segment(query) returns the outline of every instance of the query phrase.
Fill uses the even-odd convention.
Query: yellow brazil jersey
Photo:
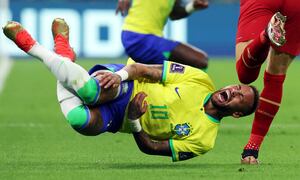
[[[168,18],[170,13],[171,13],[175,0],[133,0],[132,3],[131,7],[126,18],[123,26],[123,30],[126,30],[144,34],[153,34],[158,36],[162,36],[163,30]]]
[[[162,83],[150,83],[134,81],[134,89],[131,99],[139,92],[143,91],[148,95],[145,100],[147,101],[148,105],[147,111],[140,119],[143,130],[155,140],[169,140],[172,153],[172,157],[173,161],[184,160],[199,155],[203,154],[212,149],[215,143],[215,139],[218,131],[219,121],[206,114],[203,106],[210,96],[215,90],[214,86],[209,76],[201,70],[180,64],[168,61],[164,61]],[[122,131],[128,131],[128,119],[125,118]]]

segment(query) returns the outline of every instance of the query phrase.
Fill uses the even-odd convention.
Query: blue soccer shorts
[[[116,132],[121,128],[125,114],[126,108],[130,100],[133,88],[133,81],[123,81],[120,85],[121,88],[120,91],[121,92],[117,98],[111,101],[104,104],[99,105],[99,110],[102,117],[103,123],[102,129],[99,131],[102,133],[107,132],[111,132],[115,133]],[[99,70],[109,70],[113,72],[115,72],[123,68],[125,66],[122,64],[108,64],[106,65],[96,65],[92,68],[90,69],[89,74],[91,74]]]
[[[129,31],[122,31],[122,42],[126,52],[129,57],[130,57],[137,62],[147,64],[163,64],[163,61],[168,60],[170,54],[179,43],[179,42],[166,39],[165,38],[150,34],[142,34]]]

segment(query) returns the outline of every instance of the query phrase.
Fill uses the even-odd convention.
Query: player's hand
[[[199,10],[207,8],[209,4],[208,1],[209,0],[194,0],[194,4],[193,5],[196,10]]]
[[[100,73],[96,75],[96,77],[99,81],[100,85],[102,88],[107,89],[113,87],[111,88],[116,88],[120,85],[121,81],[121,77],[117,74],[109,72],[100,72]]]
[[[254,165],[258,165],[259,163],[258,159],[257,159],[253,156],[247,156],[241,159],[241,164],[247,164]]]
[[[135,95],[135,96],[130,102],[128,108],[128,119],[130,119],[134,120],[139,118],[146,112],[148,104],[147,103],[145,100],[145,99],[147,96],[147,94],[143,92],[139,92],[139,93]]]
[[[117,13],[121,12],[121,15],[124,16],[126,15],[130,6],[130,0],[118,0],[118,2],[116,10],[116,14],[119,14]]]

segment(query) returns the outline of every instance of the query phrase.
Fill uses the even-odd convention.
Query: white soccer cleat
[[[286,20],[286,16],[284,16],[279,12],[278,12],[274,14],[268,24],[266,31],[270,41],[275,45],[279,47],[285,44],[286,40],[285,36],[286,32],[285,33],[284,27]]]

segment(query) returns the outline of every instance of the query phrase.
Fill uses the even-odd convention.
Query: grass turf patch
[[[93,137],[86,137],[76,133],[67,123],[62,114],[56,99],[56,80],[40,62],[28,60],[24,61],[20,60],[15,62],[14,66],[3,91],[0,95],[0,179],[141,179],[201,179],[282,179],[287,177],[291,179],[297,179],[300,175],[299,169],[300,159],[297,155],[300,148],[299,137],[300,139],[299,108],[299,86],[297,80],[300,64],[297,60],[291,66],[285,84],[282,106],[262,147],[260,155],[261,165],[257,166],[247,166],[239,164],[240,154],[249,136],[253,116],[240,119],[227,118],[223,119],[214,149],[206,155],[182,162],[172,163],[171,158],[145,155],[139,151],[131,135],[119,133],[113,134],[108,133]],[[238,83],[235,71],[235,65],[232,59],[223,60],[214,58],[210,63],[208,71],[215,83],[217,88],[230,84]],[[125,61],[101,60],[80,60],[78,63],[89,69],[94,63],[116,63]],[[262,71],[261,76],[254,84],[261,90],[262,86]]]

